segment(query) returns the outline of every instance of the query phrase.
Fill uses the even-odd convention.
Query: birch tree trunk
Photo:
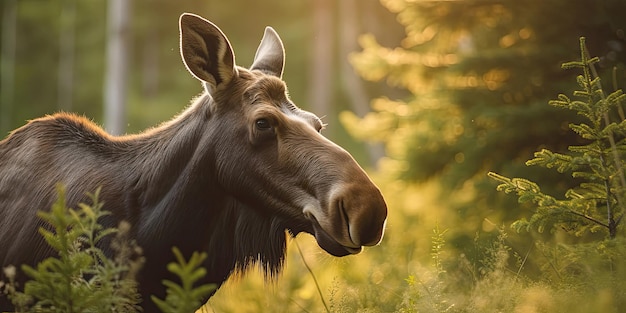
[[[330,103],[332,99],[333,83],[332,75],[333,71],[333,36],[334,30],[332,12],[333,0],[317,0],[313,2],[313,18],[314,28],[313,53],[311,60],[311,90],[309,96],[311,106],[311,111],[321,117],[327,117],[330,113]]]
[[[107,57],[105,79],[104,102],[104,121],[105,129],[110,133],[114,135],[120,135],[124,133],[126,121],[125,117],[125,113],[127,89],[128,60],[129,14],[130,7],[129,0],[108,0],[107,33]]]
[[[351,105],[352,110],[360,117],[365,116],[370,110],[370,100],[364,87],[361,79],[348,61],[349,54],[359,50],[357,39],[360,34],[357,0],[339,0],[340,32],[339,44],[341,79]],[[367,143],[367,150],[371,164],[375,164],[380,158],[384,156],[384,147],[379,143]]]

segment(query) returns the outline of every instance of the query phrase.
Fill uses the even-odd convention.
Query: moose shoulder
[[[145,310],[151,312],[152,304],[147,300],[151,294],[163,297],[162,279],[167,278],[166,264],[171,261],[171,246],[177,246],[187,257],[194,251],[206,251],[209,256],[204,265],[209,273],[204,283],[223,283],[234,270],[244,270],[252,263],[259,262],[269,275],[276,274],[283,264],[287,230],[293,237],[302,231],[314,235],[320,247],[335,257],[359,253],[363,246],[376,245],[382,238],[387,209],[381,193],[349,153],[320,134],[322,123],[314,114],[300,109],[289,99],[285,83],[281,79],[284,63],[283,44],[274,30],[267,27],[250,69],[237,66],[230,43],[220,29],[210,22],[194,14],[183,14],[180,19],[180,48],[183,61],[190,73],[202,82],[205,91],[182,113],[172,120],[140,134],[117,137],[109,135],[87,119],[70,114],[57,114],[33,120],[0,142],[0,266],[35,264],[51,254],[37,230],[42,224],[35,211],[49,209],[56,199],[55,186],[59,182],[66,186],[68,205],[73,206],[86,200],[84,194],[100,188],[104,209],[113,213],[104,223],[111,227],[123,220],[130,222],[134,238],[143,249],[146,262],[138,278]]]

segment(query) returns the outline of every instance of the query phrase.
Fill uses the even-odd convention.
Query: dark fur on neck
[[[214,234],[221,234],[211,236],[211,241],[207,250],[209,254],[214,256],[207,265],[209,269],[229,269],[228,273],[224,273],[223,281],[232,273],[242,273],[257,263],[262,269],[267,279],[275,278],[284,265],[287,236],[286,230],[293,237],[306,225],[299,225],[294,221],[290,221],[276,215],[263,214],[265,210],[259,210],[233,199],[223,210],[219,216],[212,224]]]

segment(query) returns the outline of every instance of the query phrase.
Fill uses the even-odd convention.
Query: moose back
[[[223,283],[233,271],[244,270],[252,263],[258,262],[270,274],[276,274],[283,264],[288,231],[293,237],[301,232],[312,233],[321,248],[336,257],[359,253],[363,246],[376,245],[382,238],[387,212],[386,204],[379,190],[349,153],[320,134],[323,125],[318,117],[297,107],[289,98],[283,81],[284,47],[273,28],[267,27],[250,69],[237,66],[230,43],[218,27],[197,15],[183,14],[180,18],[180,49],[183,61],[188,71],[204,85],[204,92],[182,113],[170,121],[139,134],[115,137],[108,134],[87,119],[71,114],[61,113],[36,119],[10,133],[0,144],[0,266],[27,264],[32,265],[53,254],[37,231],[44,224],[36,215],[37,210],[48,210],[56,199],[56,184],[65,184],[68,206],[87,201],[85,194],[100,188],[104,209],[113,213],[104,226],[115,227],[122,220],[130,222],[132,236],[143,250],[146,262],[138,278],[144,309],[149,312],[153,307],[148,295],[164,296],[163,279],[168,277],[166,264],[173,260],[170,247],[177,246],[187,258],[194,251],[205,251],[209,256],[204,264],[209,273],[203,283]],[[6,299],[0,298],[0,309],[5,309]]]

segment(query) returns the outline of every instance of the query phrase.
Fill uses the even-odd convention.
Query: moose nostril
[[[346,207],[342,207],[345,220],[348,224],[350,238],[353,243],[359,246],[372,246],[378,244],[382,238],[386,222],[387,208],[382,196],[379,192],[378,194],[370,194],[369,197],[360,197],[352,201],[350,208]],[[351,210],[349,215],[346,211]]]
[[[365,246],[370,246],[377,245],[381,241],[386,223],[386,219],[382,219],[378,218],[371,218],[370,221],[369,226],[367,226],[367,230],[362,235],[361,240],[361,244]]]
[[[325,222],[322,219],[322,226],[326,226],[335,240],[340,243],[345,247],[353,247],[372,246],[378,244],[382,238],[384,230],[387,214],[387,209],[386,204],[382,195],[377,187],[371,183],[361,181],[360,183],[352,182],[348,184],[342,184],[334,187],[330,193],[331,210]]]
[[[339,212],[341,213],[342,221],[347,229],[349,239],[355,247],[361,247],[362,245],[360,238],[359,231],[359,227],[355,227],[352,222],[348,214],[347,209],[343,200],[344,199],[340,199],[337,204]],[[353,219],[354,221],[354,216]]]
[[[338,209],[341,214],[342,221],[347,228],[348,228],[348,232],[350,236],[352,241],[355,243],[351,233],[352,230],[348,213],[344,204],[344,203],[343,199],[339,199],[337,205],[338,205]]]
[[[357,216],[352,216],[352,219],[348,220],[348,215],[343,210],[344,214],[343,220],[345,221],[348,231],[350,241],[356,246],[372,246],[378,244],[382,238],[385,222],[385,220],[371,216],[377,214],[368,213],[366,212]]]

